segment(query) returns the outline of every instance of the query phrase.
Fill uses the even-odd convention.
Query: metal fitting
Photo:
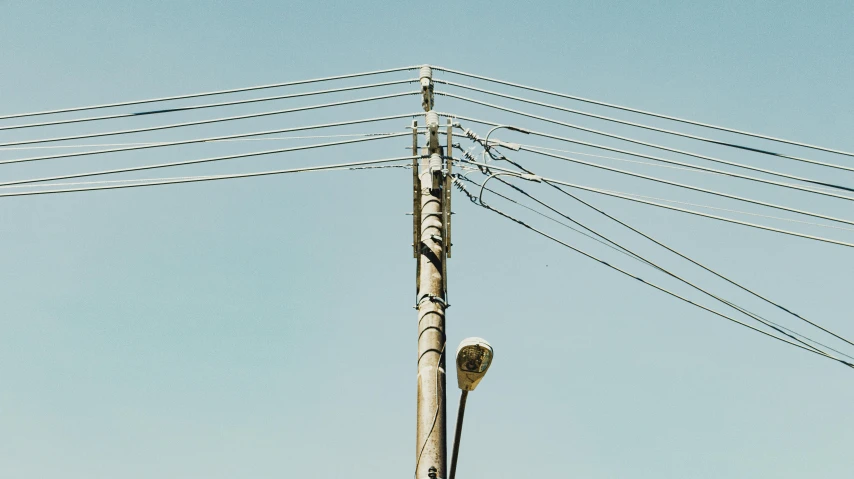
[[[431,110],[426,112],[427,138],[427,143],[428,151],[431,155],[439,152],[439,115]]]
[[[424,66],[420,68],[420,76],[419,80],[421,85],[422,101],[422,106],[425,111],[429,111],[432,110],[434,103],[434,86],[432,78],[432,69],[428,66]]]

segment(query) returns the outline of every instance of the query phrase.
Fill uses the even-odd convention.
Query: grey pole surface
[[[428,66],[421,69],[421,83],[428,130],[426,154],[433,157],[421,160],[418,177],[420,193],[420,231],[418,249],[418,271],[417,294],[418,326],[416,468],[415,473],[416,479],[446,478],[447,448],[445,353],[445,323],[446,293],[444,289],[444,262],[446,257],[443,234],[444,182],[442,178],[441,149],[438,143],[438,116],[432,111],[433,103],[432,75]]]

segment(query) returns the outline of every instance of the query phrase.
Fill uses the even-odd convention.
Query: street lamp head
[[[491,363],[493,355],[493,349],[487,341],[481,338],[473,337],[463,340],[459,345],[456,356],[457,376],[459,388],[465,391],[473,391],[485,375]]]

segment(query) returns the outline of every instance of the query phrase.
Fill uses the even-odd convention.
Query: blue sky
[[[406,169],[317,173],[130,190],[0,199],[0,477],[25,478],[406,477],[414,468],[416,323],[411,245],[411,176]],[[541,2],[406,3],[402,2],[42,2],[2,1],[0,5],[0,114],[205,91],[428,63],[582,96],[852,151],[854,122],[852,6],[845,2]],[[772,340],[675,301],[478,208],[456,195],[453,257],[449,263],[448,342],[454,346],[465,336],[483,336],[495,346],[495,364],[468,402],[459,477],[518,477],[541,475],[596,478],[844,477],[854,468],[851,370]],[[584,196],[668,244],[835,330],[854,336],[850,295],[854,258],[850,250],[593,196]],[[415,96],[358,106],[140,135],[115,141],[162,141],[421,111]],[[152,172],[137,177],[243,172],[399,156],[410,140],[395,140]],[[247,142],[149,150],[113,156],[0,166],[2,180],[194,158],[271,147]],[[522,153],[515,157],[539,173],[587,185],[768,214],[763,210]],[[792,328],[802,325],[644,243],[539,186],[525,187],[643,254]],[[646,166],[610,165],[848,218],[852,209],[842,201]],[[774,169],[851,184],[854,176],[630,130],[533,107],[521,109]],[[0,142],[206,118],[222,113],[215,111],[0,133]],[[591,140],[591,136],[436,96],[436,109]],[[669,287],[679,286],[596,244],[508,205],[501,205],[564,239]],[[853,241],[854,233],[754,218],[771,225]],[[334,130],[327,134],[403,131],[408,120]],[[500,139],[574,150],[570,145],[503,132]],[[852,159],[775,146],[784,151],[841,163]],[[326,101],[312,98],[277,103],[283,108]],[[228,115],[268,109],[257,105],[228,109]],[[607,111],[561,100],[560,104],[601,113]],[[0,151],[3,160],[33,152]],[[322,140],[274,143],[276,148]],[[452,389],[448,409],[454,411],[458,398]]]

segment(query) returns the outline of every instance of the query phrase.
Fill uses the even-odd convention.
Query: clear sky
[[[407,169],[305,174],[130,190],[0,199],[0,477],[20,479],[349,477],[405,478],[414,471],[416,325],[411,230],[411,177]],[[40,2],[0,0],[0,114],[180,94],[430,63],[626,105],[854,151],[854,34],[852,2],[205,2]],[[842,478],[854,471],[854,371],[687,306],[532,234],[455,196],[454,253],[449,265],[448,348],[468,336],[484,336],[496,349],[491,372],[469,398],[458,477],[702,478]],[[853,250],[586,195],[592,201],[703,262],[837,331],[854,336],[851,295]],[[0,167],[0,180],[186,159],[321,141],[308,139],[205,145]],[[421,111],[415,96],[357,106],[88,142],[162,141]],[[143,177],[243,172],[406,155],[407,138],[136,175]],[[774,215],[780,214],[519,152],[515,158],[545,175],[594,186]],[[848,203],[744,182],[603,159],[608,165],[850,218],[854,216]],[[790,327],[814,331],[580,209],[577,205],[534,184],[525,187],[648,256]],[[0,133],[0,142],[133,127],[368,96],[353,93],[202,112]],[[682,141],[501,100],[505,105],[774,169],[852,184],[854,175]],[[701,301],[702,297],[590,241],[495,200],[501,206],[594,253]],[[436,109],[587,139],[594,137],[436,96]],[[771,225],[854,242],[851,232],[741,216]],[[409,120],[316,132],[322,134],[403,131]],[[498,138],[577,151],[570,145],[502,132]],[[854,159],[774,146],[786,152],[850,165]],[[8,159],[55,150],[6,151],[0,157]],[[459,394],[453,388],[448,398],[451,425]]]

